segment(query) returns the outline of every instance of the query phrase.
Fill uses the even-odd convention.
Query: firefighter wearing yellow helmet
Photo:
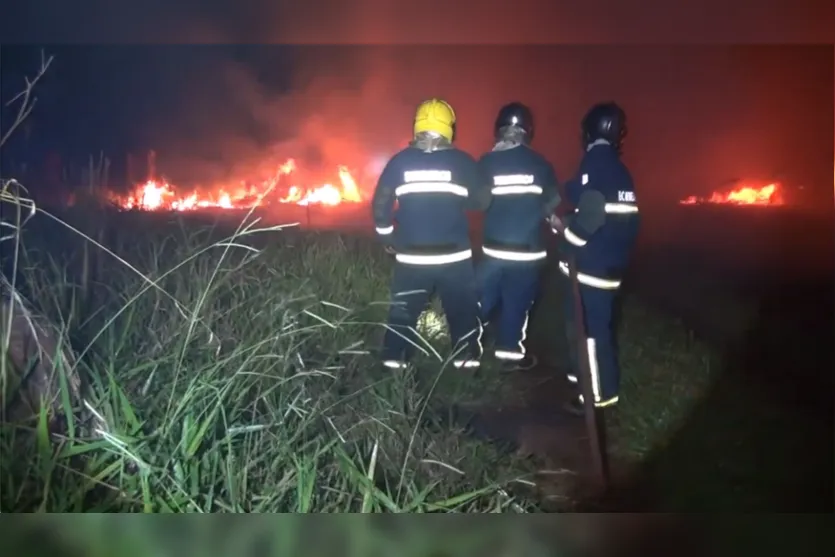
[[[416,112],[413,126],[415,138],[422,134],[439,136],[448,144],[452,144],[454,137],[456,118],[453,108],[446,102],[440,99],[433,98],[420,104]]]
[[[425,344],[414,335],[417,321],[433,293],[439,296],[449,325],[453,348],[452,363],[457,368],[479,367],[481,354],[481,331],[476,284],[466,211],[484,211],[490,203],[490,191],[480,179],[477,163],[470,155],[454,146],[456,117],[451,105],[438,97],[421,102],[416,111],[413,124],[413,141],[390,159],[379,178],[372,201],[373,218],[378,236],[387,249],[394,251],[396,261],[391,287],[392,302],[382,350],[382,364],[394,370],[407,367],[416,347]]]

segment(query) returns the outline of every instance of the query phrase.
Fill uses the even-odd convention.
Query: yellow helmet
[[[453,141],[454,131],[456,120],[455,113],[452,107],[444,100],[437,98],[432,98],[421,103],[417,109],[414,120],[414,134],[416,135],[422,132],[433,132],[438,134],[451,142]]]

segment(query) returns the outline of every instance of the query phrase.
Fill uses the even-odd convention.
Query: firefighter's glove
[[[547,220],[552,232],[559,235],[563,234],[565,229],[565,225],[562,220],[558,216],[554,215],[550,215]]]

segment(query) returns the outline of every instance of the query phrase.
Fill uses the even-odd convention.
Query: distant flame
[[[287,196],[279,201],[283,203],[294,203],[303,206],[313,204],[318,204],[332,206],[338,205],[344,202],[356,203],[363,201],[355,180],[346,167],[340,165],[338,172],[341,187],[336,187],[330,183],[307,190],[295,185],[291,187]]]
[[[694,196],[690,196],[678,202],[683,205],[710,204],[749,205],[758,206],[776,206],[785,204],[780,183],[771,183],[761,187],[746,186],[740,187],[724,193],[718,192],[713,192],[708,198]]]
[[[298,185],[291,185],[283,198],[276,191],[281,184],[283,178],[292,175],[297,169],[295,161],[290,159],[278,167],[274,176],[255,184],[243,184],[237,187],[216,188],[202,191],[194,191],[186,195],[178,194],[178,189],[166,180],[150,179],[136,187],[132,193],[126,196],[111,195],[111,200],[122,208],[152,211],[162,210],[185,211],[207,208],[234,209],[244,209],[260,206],[271,201],[284,204],[336,206],[345,203],[358,203],[363,201],[357,182],[347,167],[339,166],[337,170],[338,185],[327,183],[306,187]]]

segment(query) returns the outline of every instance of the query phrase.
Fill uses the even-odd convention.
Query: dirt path
[[[593,479],[590,475],[592,467],[584,418],[570,415],[561,408],[571,395],[564,378],[564,372],[556,368],[542,365],[530,370],[506,373],[507,382],[503,389],[504,396],[497,397],[501,402],[495,405],[472,406],[459,410],[461,419],[467,423],[471,434],[479,438],[490,440],[506,452],[522,458],[530,459],[537,471],[535,479],[537,495],[545,507],[552,510],[572,509],[578,499],[591,493]]]
[[[833,359],[830,334],[833,329],[831,283],[775,285],[760,292],[747,302],[726,292],[727,300],[743,303],[745,313],[729,315],[706,288],[705,294],[680,296],[647,279],[645,291],[633,293],[645,303],[668,315],[675,315],[722,354],[722,369],[711,387],[676,434],[629,478],[610,501],[611,510],[709,511],[713,510],[772,511],[831,510]],[[538,481],[547,504],[564,510],[576,493],[585,494],[591,468],[584,421],[560,412],[560,406],[569,397],[559,362],[553,361],[555,334],[542,314],[532,320],[530,350],[544,349],[538,369],[508,375],[507,395],[499,408],[480,408],[478,418],[479,436],[495,438],[518,454],[531,455],[541,473]],[[545,292],[540,312],[554,314],[554,293]],[[612,463],[613,477],[624,480],[626,468]]]

